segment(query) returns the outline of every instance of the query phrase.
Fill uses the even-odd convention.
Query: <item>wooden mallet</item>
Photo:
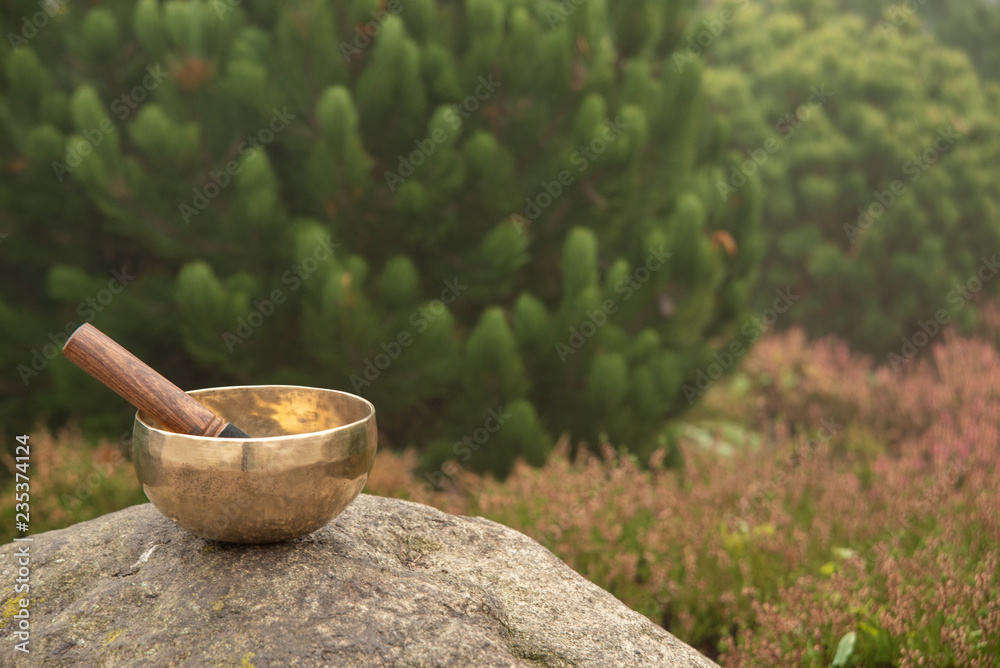
[[[75,330],[63,346],[63,355],[92,376],[173,432],[198,436],[228,438],[252,438],[247,434],[222,418],[183,391],[92,325],[86,323]]]

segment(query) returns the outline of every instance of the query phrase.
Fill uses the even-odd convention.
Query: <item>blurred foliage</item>
[[[54,434],[40,426],[26,434],[27,453],[27,460],[20,460],[5,452],[0,454],[5,472],[12,477],[16,472],[27,477],[29,490],[24,501],[27,505],[29,533],[34,534],[62,528],[140,503],[148,502],[125,450],[130,444],[130,432],[123,434],[120,444],[104,439],[95,445],[86,443],[78,428],[63,428]],[[17,512],[25,509],[16,507],[14,496],[24,494],[23,488],[14,489],[24,479],[15,479],[3,485],[0,495],[0,544],[26,534],[16,530]],[[23,449],[15,453],[19,457],[25,456]]]
[[[835,2],[823,0],[775,0],[766,6],[747,3],[723,27],[724,33],[705,50],[706,70],[703,89],[732,157],[732,168],[717,185],[719,199],[727,201],[741,192],[741,181],[759,181],[765,194],[762,222],[766,251],[755,303],[763,310],[773,302],[775,290],[789,288],[801,300],[778,319],[778,326],[804,325],[812,335],[835,333],[859,349],[878,354],[898,352],[921,325],[940,316],[969,326],[975,321],[974,293],[997,294],[1000,281],[980,280],[997,274],[991,260],[1000,249],[1000,185],[991,174],[1000,157],[1000,86],[980,78],[965,54],[945,46],[920,28],[919,15],[886,29],[881,23],[838,11]]]
[[[857,13],[874,22],[883,35],[891,34],[901,27],[910,23],[932,33],[942,42],[968,54],[981,76],[1000,81],[1000,4],[995,0],[964,0],[960,2],[929,2],[925,0],[912,0],[908,2],[851,0],[838,0],[837,6]]]
[[[724,204],[713,193],[723,157],[707,138],[698,97],[700,69],[669,66],[694,0],[589,0],[586,4],[503,0],[375,2],[267,1],[50,3],[34,27],[37,2],[20,0],[0,9],[0,33],[24,36],[0,55],[0,207],[4,228],[0,275],[19,288],[0,297],[0,318],[4,432],[42,415],[55,424],[77,415],[86,434],[115,433],[130,422],[127,406],[59,356],[59,345],[76,325],[89,320],[183,388],[280,382],[354,390],[377,405],[383,446],[415,444],[432,465],[461,452],[471,468],[505,474],[518,454],[539,465],[559,432],[593,440],[603,435],[641,451],[688,405],[679,388],[709,361],[721,338],[736,336],[760,256],[756,227],[760,200],[752,187]],[[502,429],[488,431],[491,410],[505,415]]]

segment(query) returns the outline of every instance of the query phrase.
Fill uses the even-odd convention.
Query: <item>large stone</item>
[[[452,516],[423,505],[362,494],[345,512],[321,530],[292,542],[255,546],[223,544],[203,540],[174,525],[149,505],[136,506],[67,528],[33,536],[33,541],[0,546],[2,604],[0,666],[396,666],[419,667],[454,666],[592,666],[597,668],[658,666],[714,666],[709,660],[577,574],[537,542],[509,528],[481,518]],[[16,650],[18,549],[30,548],[30,656]]]

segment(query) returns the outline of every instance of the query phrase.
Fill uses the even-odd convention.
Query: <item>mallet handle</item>
[[[64,356],[138,408],[161,423],[170,431],[199,436],[216,437],[225,429],[228,423],[140,360],[123,347],[89,323],[85,323],[72,334],[63,347]]]

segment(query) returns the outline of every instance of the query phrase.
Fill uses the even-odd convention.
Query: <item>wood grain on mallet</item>
[[[163,423],[166,429],[179,433],[212,437],[218,436],[227,426],[227,422],[141,361],[120,345],[88,323],[78,328],[65,343],[62,354],[113,390],[139,409]]]

